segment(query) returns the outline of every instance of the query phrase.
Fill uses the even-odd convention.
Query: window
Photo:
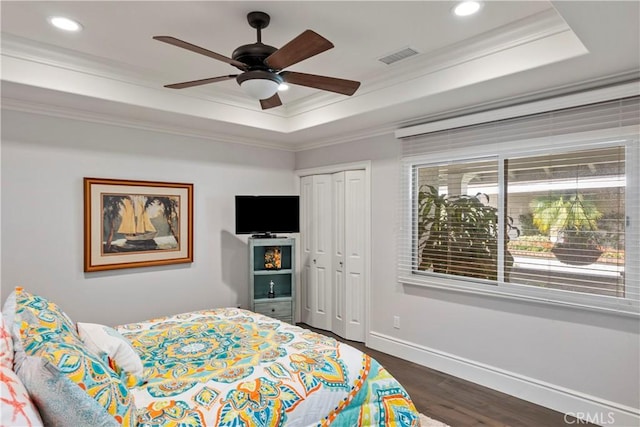
[[[636,260],[640,254],[638,186],[638,129],[636,125],[611,127],[592,119],[616,109],[619,115],[625,105],[638,112],[638,99],[634,98],[556,112],[422,135],[404,142],[403,223],[399,252],[399,281],[406,283],[512,296],[637,313],[640,275]],[[584,115],[582,123],[590,122],[588,131],[574,133],[576,118]],[[545,137],[535,134],[546,126]],[[548,126],[550,115],[554,126]]]
[[[510,216],[520,231],[519,236],[507,242],[507,249],[514,259],[514,263],[509,281],[528,285],[618,297],[625,297],[625,227],[626,215],[625,146],[615,146],[607,148],[576,151],[560,154],[509,159],[506,174],[506,215]]]
[[[498,263],[499,215],[495,196],[497,195],[498,162],[496,159],[436,165],[415,165],[415,174],[417,178],[416,188],[418,204],[413,220],[417,231],[417,261],[414,268],[418,271],[426,271],[472,278],[498,280]],[[492,194],[486,193],[478,195],[474,187],[490,186],[496,189]]]

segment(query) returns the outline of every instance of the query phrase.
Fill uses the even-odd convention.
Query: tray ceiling
[[[284,2],[205,1],[71,2],[2,1],[2,107],[53,114],[78,116],[90,120],[117,121],[137,125],[150,124],[197,135],[217,134],[217,138],[297,150],[340,141],[356,135],[383,132],[435,116],[554,90],[568,90],[578,84],[633,76],[639,69],[639,2],[571,2],[517,1],[486,2],[479,14],[461,19],[450,12],[454,1],[369,2],[288,1]],[[336,47],[292,66],[290,70],[362,81],[360,89],[351,97],[295,86],[280,95],[285,105],[263,112],[256,101],[246,98],[234,80],[181,90],[164,89],[164,84],[236,73],[236,69],[224,63],[152,40],[153,35],[170,35],[228,56],[237,46],[255,42],[255,31],[246,22],[246,14],[257,9],[271,14],[271,24],[262,31],[262,42],[279,47],[309,28],[329,39]],[[58,14],[78,20],[85,28],[78,34],[63,33],[49,25],[46,18]],[[388,65],[378,59],[409,47],[418,54]]]

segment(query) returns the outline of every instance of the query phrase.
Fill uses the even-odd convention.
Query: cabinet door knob
[[[341,261],[340,260],[339,264],[342,268],[343,265],[343,262]]]
[[[313,263],[316,264],[316,259],[313,259]]]
[[[271,311],[274,312],[275,312],[275,308],[272,308]]]

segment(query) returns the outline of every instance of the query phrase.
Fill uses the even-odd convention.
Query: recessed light
[[[285,83],[281,83],[278,87],[278,91],[285,91],[289,89],[289,86]]]
[[[76,21],[65,17],[59,16],[53,16],[48,19],[51,25],[55,26],[55,27],[66,31],[75,32],[82,30],[82,25]]]
[[[479,11],[481,7],[481,3],[477,1],[463,1],[458,4],[453,10],[454,14],[458,16],[468,16],[474,14]]]

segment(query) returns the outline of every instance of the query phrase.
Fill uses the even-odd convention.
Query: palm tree
[[[126,196],[118,195],[105,195],[103,198],[103,220],[108,224],[109,230],[105,245],[104,252],[111,252],[111,246],[115,232],[116,221],[120,216],[120,211],[123,204],[123,201]]]
[[[533,213],[533,224],[538,228],[540,232],[546,235],[563,231],[588,232],[597,230],[597,220],[601,218],[603,214],[599,211],[593,202],[584,199],[583,194],[577,193],[568,197],[564,196],[557,197],[552,196],[540,197],[533,200],[530,205]]]
[[[179,215],[179,206],[178,201],[175,197],[165,196],[167,197],[155,196],[149,196],[145,204],[145,210],[154,203],[158,203],[162,205],[163,209],[163,214],[168,226],[171,233],[175,239],[178,244],[179,242],[179,233],[176,229],[174,225],[178,223]]]
[[[596,261],[602,253],[598,245],[596,232],[598,229],[597,222],[603,215],[597,208],[593,202],[586,200],[582,194],[576,193],[570,196],[549,196],[534,199],[530,205],[533,215],[533,223],[542,233],[554,238],[555,242],[552,251],[558,260],[564,263],[574,265],[587,265]]]

